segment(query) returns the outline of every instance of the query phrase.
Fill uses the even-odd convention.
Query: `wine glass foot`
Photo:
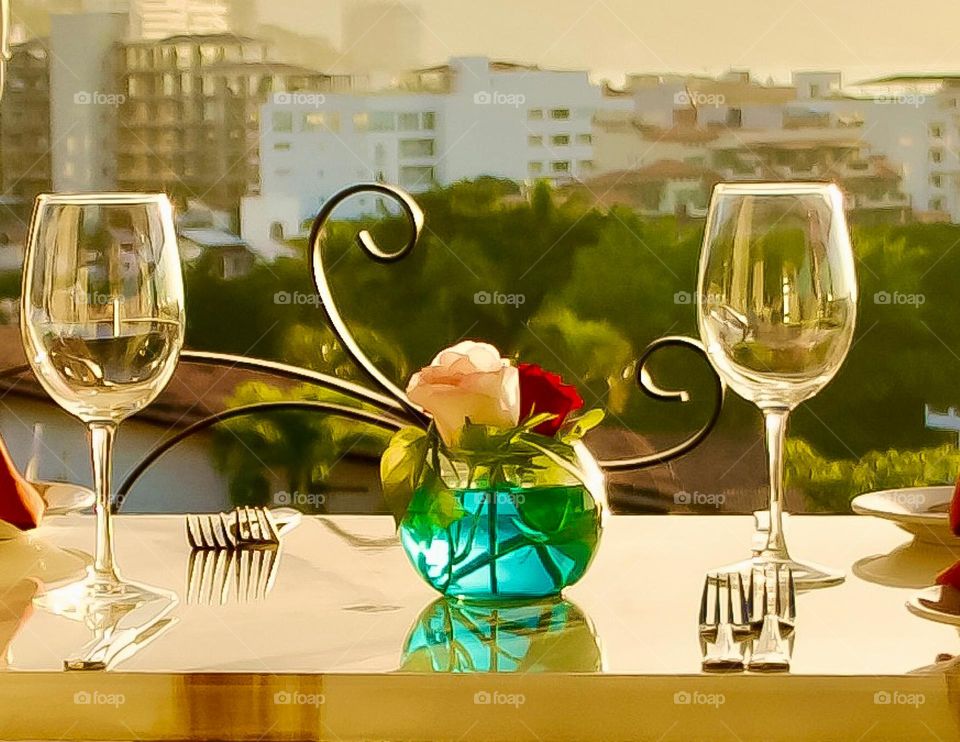
[[[789,568],[793,572],[794,582],[798,590],[806,590],[839,585],[845,581],[845,572],[811,562],[796,560],[788,556],[760,553],[750,558],[712,570],[721,574],[732,573],[739,573],[747,577],[752,569],[762,569],[769,566],[778,565]]]
[[[175,593],[158,588],[99,574],[91,570],[84,579],[48,591],[34,598],[34,603],[37,607],[54,614],[81,621],[95,614],[110,613],[126,613],[154,601],[176,601],[177,597]]]

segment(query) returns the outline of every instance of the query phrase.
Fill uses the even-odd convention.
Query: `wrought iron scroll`
[[[314,220],[310,235],[310,268],[322,307],[336,337],[352,361],[380,391],[318,372],[282,363],[227,354],[184,350],[180,357],[186,362],[246,369],[313,384],[350,397],[377,411],[328,402],[301,400],[256,403],[218,412],[195,422],[161,442],[147,453],[120,485],[112,510],[118,511],[135,483],[148,468],[168,451],[186,438],[230,419],[270,411],[306,410],[331,414],[393,431],[410,424],[426,426],[430,417],[419,407],[409,400],[403,391],[383,374],[362,350],[336,306],[327,278],[324,262],[325,229],[334,210],[348,198],[363,192],[388,197],[397,204],[409,224],[410,232],[403,246],[393,253],[382,250],[367,230],[361,230],[356,237],[357,244],[371,260],[386,264],[402,260],[415,248],[424,227],[424,215],[417,203],[402,189],[382,183],[359,183],[341,190],[325,203]],[[710,434],[719,419],[725,395],[725,385],[708,364],[713,380],[713,405],[708,419],[697,431],[681,442],[665,450],[646,455],[598,461],[600,468],[609,471],[636,470],[665,463],[691,452]],[[664,390],[654,382],[647,367],[650,360],[659,350],[669,347],[689,349],[706,359],[705,348],[693,338],[668,336],[649,344],[637,361],[636,382],[645,394],[660,401],[689,402],[689,391]],[[29,366],[23,365],[0,371],[0,378],[13,377],[29,370]]]

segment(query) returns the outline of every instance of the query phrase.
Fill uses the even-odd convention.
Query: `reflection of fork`
[[[230,600],[230,585],[234,585],[233,600],[240,604],[264,599],[272,591],[281,555],[280,547],[275,545],[257,549],[217,550],[193,550],[190,555],[187,578],[187,604],[226,605]]]

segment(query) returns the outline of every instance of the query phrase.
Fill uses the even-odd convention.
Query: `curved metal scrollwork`
[[[666,463],[682,456],[696,448],[710,433],[716,425],[722,410],[726,387],[721,379],[710,366],[713,382],[713,408],[708,419],[700,429],[683,441],[665,450],[646,455],[599,461],[599,466],[606,471],[619,471],[640,469]],[[692,338],[681,336],[665,336],[648,345],[637,361],[636,368],[636,381],[641,390],[650,397],[662,401],[689,402],[690,394],[684,390],[678,391],[664,390],[655,383],[647,368],[647,364],[657,351],[669,347],[689,348],[707,360],[706,351],[700,342]]]
[[[412,232],[402,248],[392,253],[385,252],[377,245],[372,236],[367,230],[361,230],[356,237],[357,243],[370,258],[381,263],[397,262],[407,256],[417,244],[424,224],[423,212],[411,196],[401,189],[382,183],[360,183],[341,190],[324,204],[314,221],[310,235],[310,264],[315,285],[321,300],[321,305],[337,337],[345,351],[359,368],[403,407],[420,424],[427,425],[428,419],[422,409],[412,403],[401,389],[388,379],[363,352],[337,309],[327,278],[323,261],[324,229],[335,208],[350,197],[359,193],[374,193],[389,197],[397,203],[409,222]]]
[[[383,374],[361,349],[338,310],[328,282],[323,257],[327,223],[335,209],[347,199],[361,193],[370,193],[388,197],[398,205],[411,229],[403,246],[393,253],[380,248],[368,230],[360,230],[355,241],[370,259],[385,264],[401,261],[415,248],[424,227],[424,214],[411,196],[399,188],[381,183],[360,183],[341,190],[325,203],[315,218],[310,235],[310,264],[313,280],[326,316],[340,344],[354,363],[381,391],[314,371],[282,363],[228,354],[184,350],[180,356],[186,362],[246,369],[313,384],[345,395],[377,410],[373,411],[330,402],[299,400],[255,403],[215,413],[193,423],[152,448],[120,485],[113,508],[117,512],[135,483],[148,467],[183,440],[226,420],[267,411],[309,410],[330,414],[392,430],[411,424],[427,426],[430,416],[407,398],[404,392]],[[718,421],[725,395],[725,386],[712,369],[714,406],[706,423],[684,441],[666,450],[647,455],[599,461],[599,466],[608,471],[634,470],[666,463],[691,451],[707,437]],[[641,390],[650,397],[663,401],[689,402],[689,392],[664,390],[655,383],[647,368],[648,362],[657,351],[667,347],[680,347],[692,350],[706,359],[704,347],[691,337],[669,336],[655,341],[644,350],[637,362],[636,380]],[[29,370],[29,366],[23,365],[0,371],[0,378],[13,377]]]

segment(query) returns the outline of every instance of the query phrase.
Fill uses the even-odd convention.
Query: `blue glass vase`
[[[402,546],[413,566],[427,583],[444,595],[472,601],[532,600],[557,595],[584,575],[594,556],[600,540],[605,497],[602,473],[585,447],[578,443],[569,450],[568,466],[557,466],[555,461],[538,461],[536,457],[527,462],[468,461],[446,458],[439,462],[423,462],[435,468],[438,476],[425,478],[425,483],[415,491],[399,529]]]

